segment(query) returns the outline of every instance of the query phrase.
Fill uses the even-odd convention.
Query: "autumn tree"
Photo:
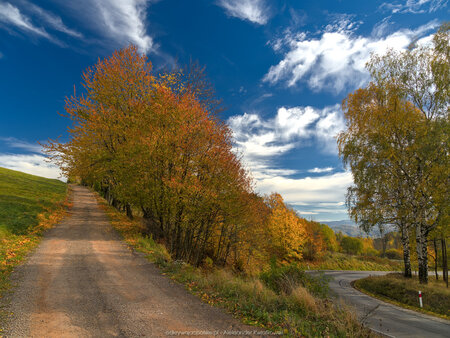
[[[75,94],[66,100],[66,114],[73,122],[68,143],[53,141],[46,149],[67,176],[79,176],[83,182],[97,189],[117,208],[138,211],[143,215],[148,233],[165,243],[175,259],[184,259],[198,266],[207,256],[219,264],[227,263],[242,239],[242,234],[254,225],[249,221],[251,212],[256,212],[249,201],[252,193],[251,180],[232,150],[231,130],[207,109],[213,102],[205,94],[203,83],[196,86],[182,77],[174,73],[153,74],[151,64],[146,57],[139,54],[134,45],[116,52],[109,58],[102,60],[83,74],[84,93],[80,95]]]
[[[410,276],[409,249],[409,235],[413,227],[416,235],[416,247],[419,264],[419,278],[422,283],[426,283],[428,274],[427,249],[428,234],[440,223],[445,213],[445,207],[448,203],[449,170],[448,155],[448,109],[449,105],[448,72],[449,52],[448,43],[449,27],[444,24],[434,38],[433,48],[429,47],[412,48],[404,52],[389,51],[385,56],[373,56],[368,66],[373,82],[366,88],[360,89],[349,95],[342,105],[347,122],[347,130],[340,134],[338,141],[340,153],[345,163],[350,166],[355,179],[355,185],[349,189],[347,203],[351,216],[367,229],[377,225],[392,224],[397,226],[402,235],[406,276]]]
[[[274,193],[266,197],[266,203],[270,210],[270,214],[267,225],[267,230],[269,238],[270,247],[269,250],[278,260],[287,262],[302,259],[302,251],[306,236],[305,225],[306,221],[298,217],[295,212],[285,204],[282,197],[278,193]]]
[[[325,244],[327,250],[333,252],[334,252],[338,251],[338,247],[339,245],[336,236],[335,232],[327,225],[325,224],[320,224],[320,231]]]
[[[313,221],[309,221],[305,220],[305,227],[306,235],[305,241],[303,247],[303,258],[309,260],[316,260],[322,258],[325,253],[327,249],[327,244],[331,244],[332,239],[331,235],[326,238],[323,230],[322,224]]]
[[[355,237],[347,236],[343,236],[343,237],[340,242],[340,245],[342,249],[345,253],[350,254],[356,255],[362,252],[363,246],[361,239]]]

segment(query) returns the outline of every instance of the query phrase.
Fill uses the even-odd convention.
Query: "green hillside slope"
[[[67,184],[57,180],[44,178],[0,167],[0,299],[3,292],[9,287],[8,276],[19,263],[23,260],[27,253],[37,245],[42,231],[56,223],[64,217],[66,206]],[[3,313],[0,309],[0,321]]]
[[[38,224],[38,215],[43,212],[47,212],[53,208],[57,202],[63,200],[66,194],[67,185],[59,180],[43,178],[4,168],[0,168],[0,236],[7,233],[17,235],[25,234],[32,228]]]

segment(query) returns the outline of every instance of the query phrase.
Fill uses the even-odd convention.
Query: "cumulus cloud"
[[[447,6],[447,0],[408,0],[403,3],[396,2],[398,3],[393,3],[391,2],[387,3],[383,3],[379,8],[390,11],[393,13],[412,13],[416,14],[425,13],[431,13],[436,11],[442,8]]]
[[[307,177],[299,179],[280,176],[275,176],[258,181],[258,186],[261,191],[269,193],[275,191],[281,192],[285,200],[290,204],[296,205],[298,201],[309,204],[314,203],[338,203],[342,201],[347,187],[352,184],[353,180],[351,173],[347,172],[339,172],[334,174],[317,177]]]
[[[304,142],[308,143],[313,140],[318,142],[324,152],[329,153],[336,153],[336,142],[334,137],[344,128],[344,122],[341,110],[338,104],[319,109],[310,106],[289,108],[283,107],[279,108],[274,118],[264,119],[259,115],[255,113],[247,113],[230,117],[228,123],[233,131],[236,144],[239,150],[243,153],[244,159],[250,161],[261,160],[275,156],[281,155],[299,146]]]
[[[48,178],[61,178],[61,174],[58,167],[50,163],[46,162],[45,156],[36,154],[4,154],[0,153],[0,167],[2,167],[27,173]]]
[[[300,214],[307,215],[315,214],[320,216],[320,220],[331,219],[335,220],[349,218],[343,202],[347,189],[353,182],[352,174],[348,172],[337,172],[337,173],[316,177],[294,178],[278,175],[257,180],[257,188],[261,193],[279,192],[288,204],[292,205]]]
[[[43,28],[35,26],[31,21],[29,17],[25,16],[18,8],[14,6],[9,3],[0,3],[0,21],[7,25],[11,25],[15,27],[24,32],[29,33],[46,38],[50,40],[54,40],[52,38]]]
[[[365,68],[365,64],[369,60],[371,53],[384,53],[388,48],[405,49],[415,39],[423,37],[425,33],[436,28],[438,23],[433,21],[414,30],[404,29],[385,36],[374,35],[370,37],[364,37],[355,34],[356,25],[349,20],[348,16],[339,19],[335,24],[328,25],[318,38],[309,38],[305,32],[295,33],[287,31],[283,38],[271,42],[273,49],[280,52],[286,51],[283,58],[277,65],[272,66],[262,80],[273,84],[280,82],[284,82],[291,87],[302,81],[306,82],[307,86],[314,91],[328,90],[337,94],[349,88],[355,88],[364,85],[368,79],[368,74]]]
[[[298,178],[300,172],[294,169],[280,168],[274,164],[277,158],[291,150],[314,141],[321,146],[324,153],[336,153],[336,143],[334,136],[345,127],[339,105],[322,108],[306,107],[279,108],[273,118],[266,119],[255,113],[246,114],[230,117],[228,123],[233,131],[237,151],[242,154],[243,160],[255,179],[257,190],[262,193],[270,193],[275,191],[281,193],[285,200],[301,213],[309,212],[308,215],[329,213],[340,219],[347,217],[343,202],[346,190],[352,181],[351,173],[343,172],[331,173],[334,168],[314,168],[307,171],[316,174],[312,177]],[[331,203],[335,206],[335,210],[331,212],[329,207],[322,212],[317,211],[321,203]]]
[[[269,18],[269,10],[266,5],[264,0],[219,0],[218,5],[225,9],[226,12],[229,16],[236,17],[243,20],[247,20],[257,24],[263,25],[266,24]]]

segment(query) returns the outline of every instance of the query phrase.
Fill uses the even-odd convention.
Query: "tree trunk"
[[[384,234],[382,238],[382,257],[385,257],[386,256],[387,242],[388,241],[387,234]]]
[[[409,229],[404,226],[402,226],[401,231],[401,237],[403,248],[404,269],[404,276],[411,279],[412,275],[411,269],[410,252],[409,233]]]
[[[426,232],[423,228],[419,222],[416,228],[416,236],[418,264],[419,276],[419,282],[422,284],[428,284],[428,260],[427,239]]]
[[[446,239],[444,238],[441,239],[442,257],[443,273],[443,277],[446,282],[447,287],[448,289],[448,282],[449,284],[448,277],[448,269],[447,256],[447,252]]]
[[[433,240],[435,255],[434,259],[435,263],[435,275],[437,281],[438,279],[438,265],[437,267],[438,261],[438,256],[437,241],[435,237]]]
[[[129,219],[133,219],[133,216],[131,207],[129,203],[126,203],[125,207],[126,211],[126,214]]]

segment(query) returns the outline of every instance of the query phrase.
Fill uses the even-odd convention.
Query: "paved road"
[[[8,337],[101,337],[118,336],[122,337],[155,336],[163,336],[169,331],[213,331],[236,330],[259,330],[255,328],[243,325],[221,310],[205,304],[189,293],[181,286],[162,276],[155,266],[140,256],[131,252],[112,229],[104,213],[98,208],[95,198],[86,188],[74,187],[74,205],[71,216],[47,233],[39,247],[13,275],[13,280],[18,283],[7,311],[14,314],[7,319],[4,334]]]
[[[388,336],[399,337],[450,337],[450,321],[448,321],[401,308],[378,300],[368,296],[356,290],[350,285],[351,281],[373,275],[383,275],[387,272],[344,271],[324,271],[326,275],[332,276],[334,278],[330,283],[330,289],[348,304],[355,308],[359,316],[367,326],[375,330]]]

